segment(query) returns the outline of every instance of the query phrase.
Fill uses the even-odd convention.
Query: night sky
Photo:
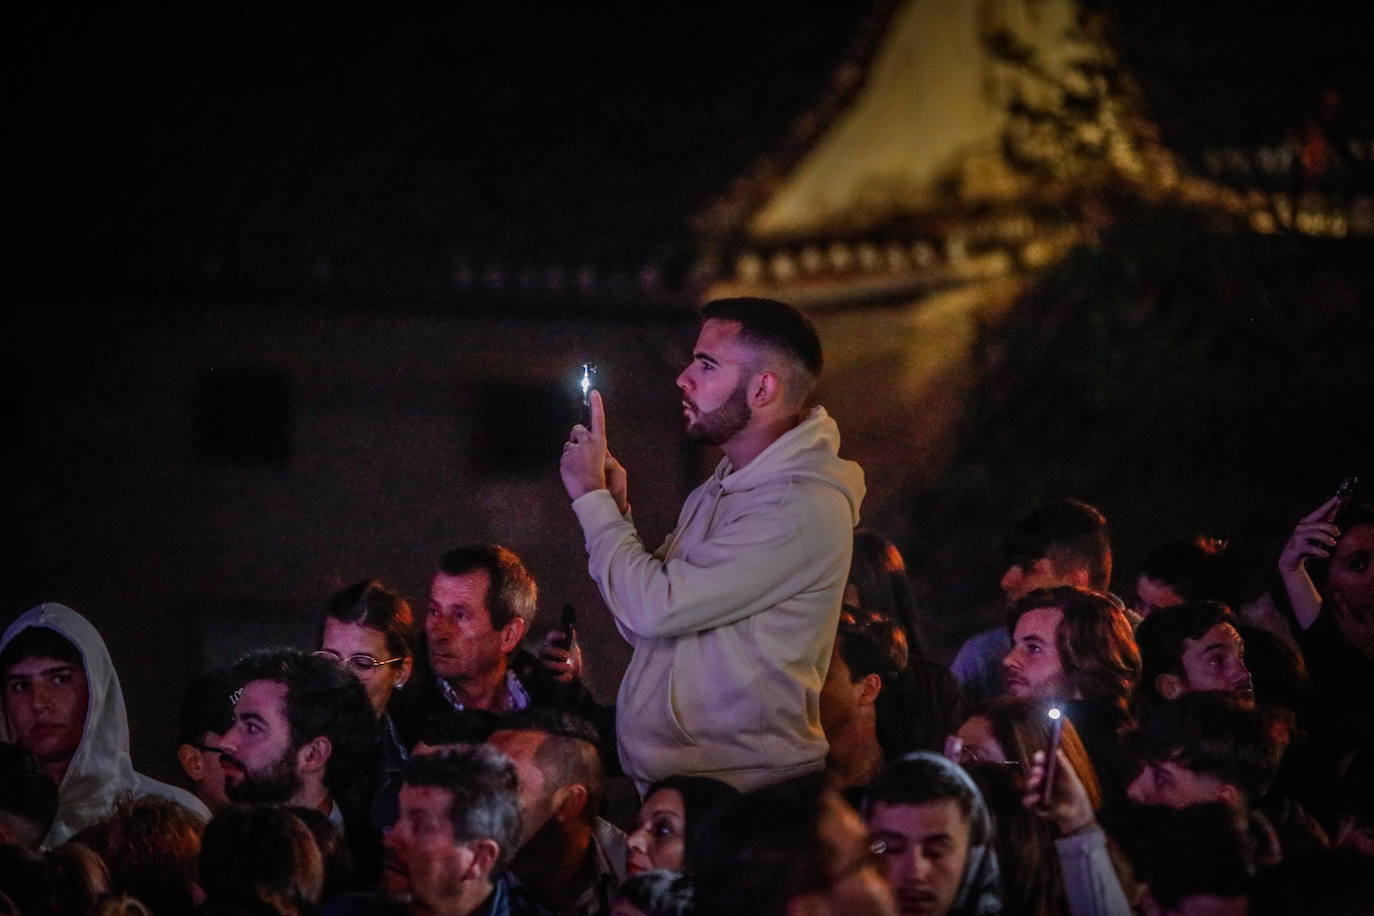
[[[887,4],[848,3],[806,7],[778,2],[750,2],[713,10],[691,5],[616,10],[550,9],[534,4],[452,5],[441,11],[311,14],[273,10],[183,11],[166,15],[99,13],[31,13],[13,30],[21,79],[12,144],[19,148],[18,200],[27,251],[17,260],[40,289],[153,292],[223,275],[251,285],[295,277],[321,257],[383,285],[419,263],[458,251],[476,258],[628,264],[680,255],[691,216],[777,142],[824,87],[865,21],[884,14]]]

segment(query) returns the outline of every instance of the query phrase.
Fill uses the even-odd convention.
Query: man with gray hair
[[[434,754],[416,755],[408,762],[399,795],[399,817],[385,837],[386,863],[383,880],[386,902],[408,914],[435,914],[509,916],[510,908],[506,882],[501,876],[514,855],[521,830],[516,769],[508,757],[491,747],[476,745]],[[393,912],[378,895],[350,894],[334,899],[323,911],[328,916]]]

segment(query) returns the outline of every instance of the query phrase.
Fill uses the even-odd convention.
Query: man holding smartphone
[[[823,767],[827,744],[818,717],[818,697],[828,667],[865,483],[859,466],[838,456],[839,429],[822,407],[806,407],[823,362],[815,327],[796,308],[770,299],[721,299],[706,305],[691,364],[678,376],[688,436],[719,446],[725,455],[710,478],[688,496],[676,528],[656,552],[647,551],[630,518],[625,471],[607,450],[606,419],[599,392],[591,392],[591,428],[576,425],[565,445],[559,470],[585,536],[591,574],[634,653],[618,694],[617,727],[622,766],[642,791],[656,779],[681,774],[710,775],[744,790]]]

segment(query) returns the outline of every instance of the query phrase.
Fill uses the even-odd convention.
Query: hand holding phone
[[[1045,766],[1044,777],[1041,789],[1042,804],[1048,807],[1051,801],[1053,784],[1063,725],[1063,711],[1058,707],[1051,707],[1047,712],[1048,717],[1052,720],[1052,727],[1050,743],[1045,755]]]
[[[554,645],[565,650],[570,650],[575,634],[575,610],[572,604],[564,604],[560,618],[559,629],[562,636],[554,641]]]

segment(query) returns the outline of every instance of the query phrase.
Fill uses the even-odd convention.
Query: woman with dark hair
[[[894,543],[872,530],[861,528],[854,531],[852,560],[844,597],[844,604],[882,613],[894,620],[904,633],[909,657],[913,661],[927,659],[924,642],[918,626],[916,601],[904,559]]]
[[[1353,748],[1374,739],[1374,724],[1367,711],[1374,706],[1374,509],[1364,501],[1342,505],[1340,498],[1334,495],[1298,523],[1279,555],[1278,568],[1292,624],[1317,696],[1310,728],[1313,749],[1327,768],[1332,768]]]
[[[852,561],[843,600],[849,614],[862,623],[875,614],[889,619],[903,641],[905,658],[892,678],[885,678],[884,689],[879,696],[880,736],[888,760],[914,750],[940,751],[945,737],[964,716],[965,706],[962,689],[948,667],[929,659],[917,621],[918,612],[910,578],[900,551],[890,540],[871,530],[861,528],[854,532]],[[837,643],[837,652],[845,648]]]
[[[363,580],[332,595],[319,619],[318,648],[313,654],[338,662],[361,682],[378,717],[379,737],[376,760],[358,770],[357,776],[336,794],[347,823],[347,833],[358,879],[366,885],[381,875],[381,833],[396,820],[401,777],[408,755],[391,716],[401,690],[412,677],[415,665],[414,653],[415,617],[407,601],[375,580]]]
[[[992,701],[970,716],[948,743],[947,755],[959,762],[978,783],[997,821],[997,851],[1001,867],[1003,904],[1008,913],[1053,914],[1068,912],[1063,877],[1055,846],[1056,830],[1049,821],[1027,810],[1022,803],[1031,774],[1033,754],[1050,746],[1054,725],[1044,703],[1027,698],[1005,697]],[[1082,785],[1094,813],[1101,805],[1097,776],[1072,722],[1064,719],[1061,727],[1060,749]]]
[[[627,873],[635,875],[654,869],[663,869],[680,872],[688,870],[704,819],[722,803],[737,796],[739,792],[727,783],[705,776],[671,776],[650,785],[628,838]]]

